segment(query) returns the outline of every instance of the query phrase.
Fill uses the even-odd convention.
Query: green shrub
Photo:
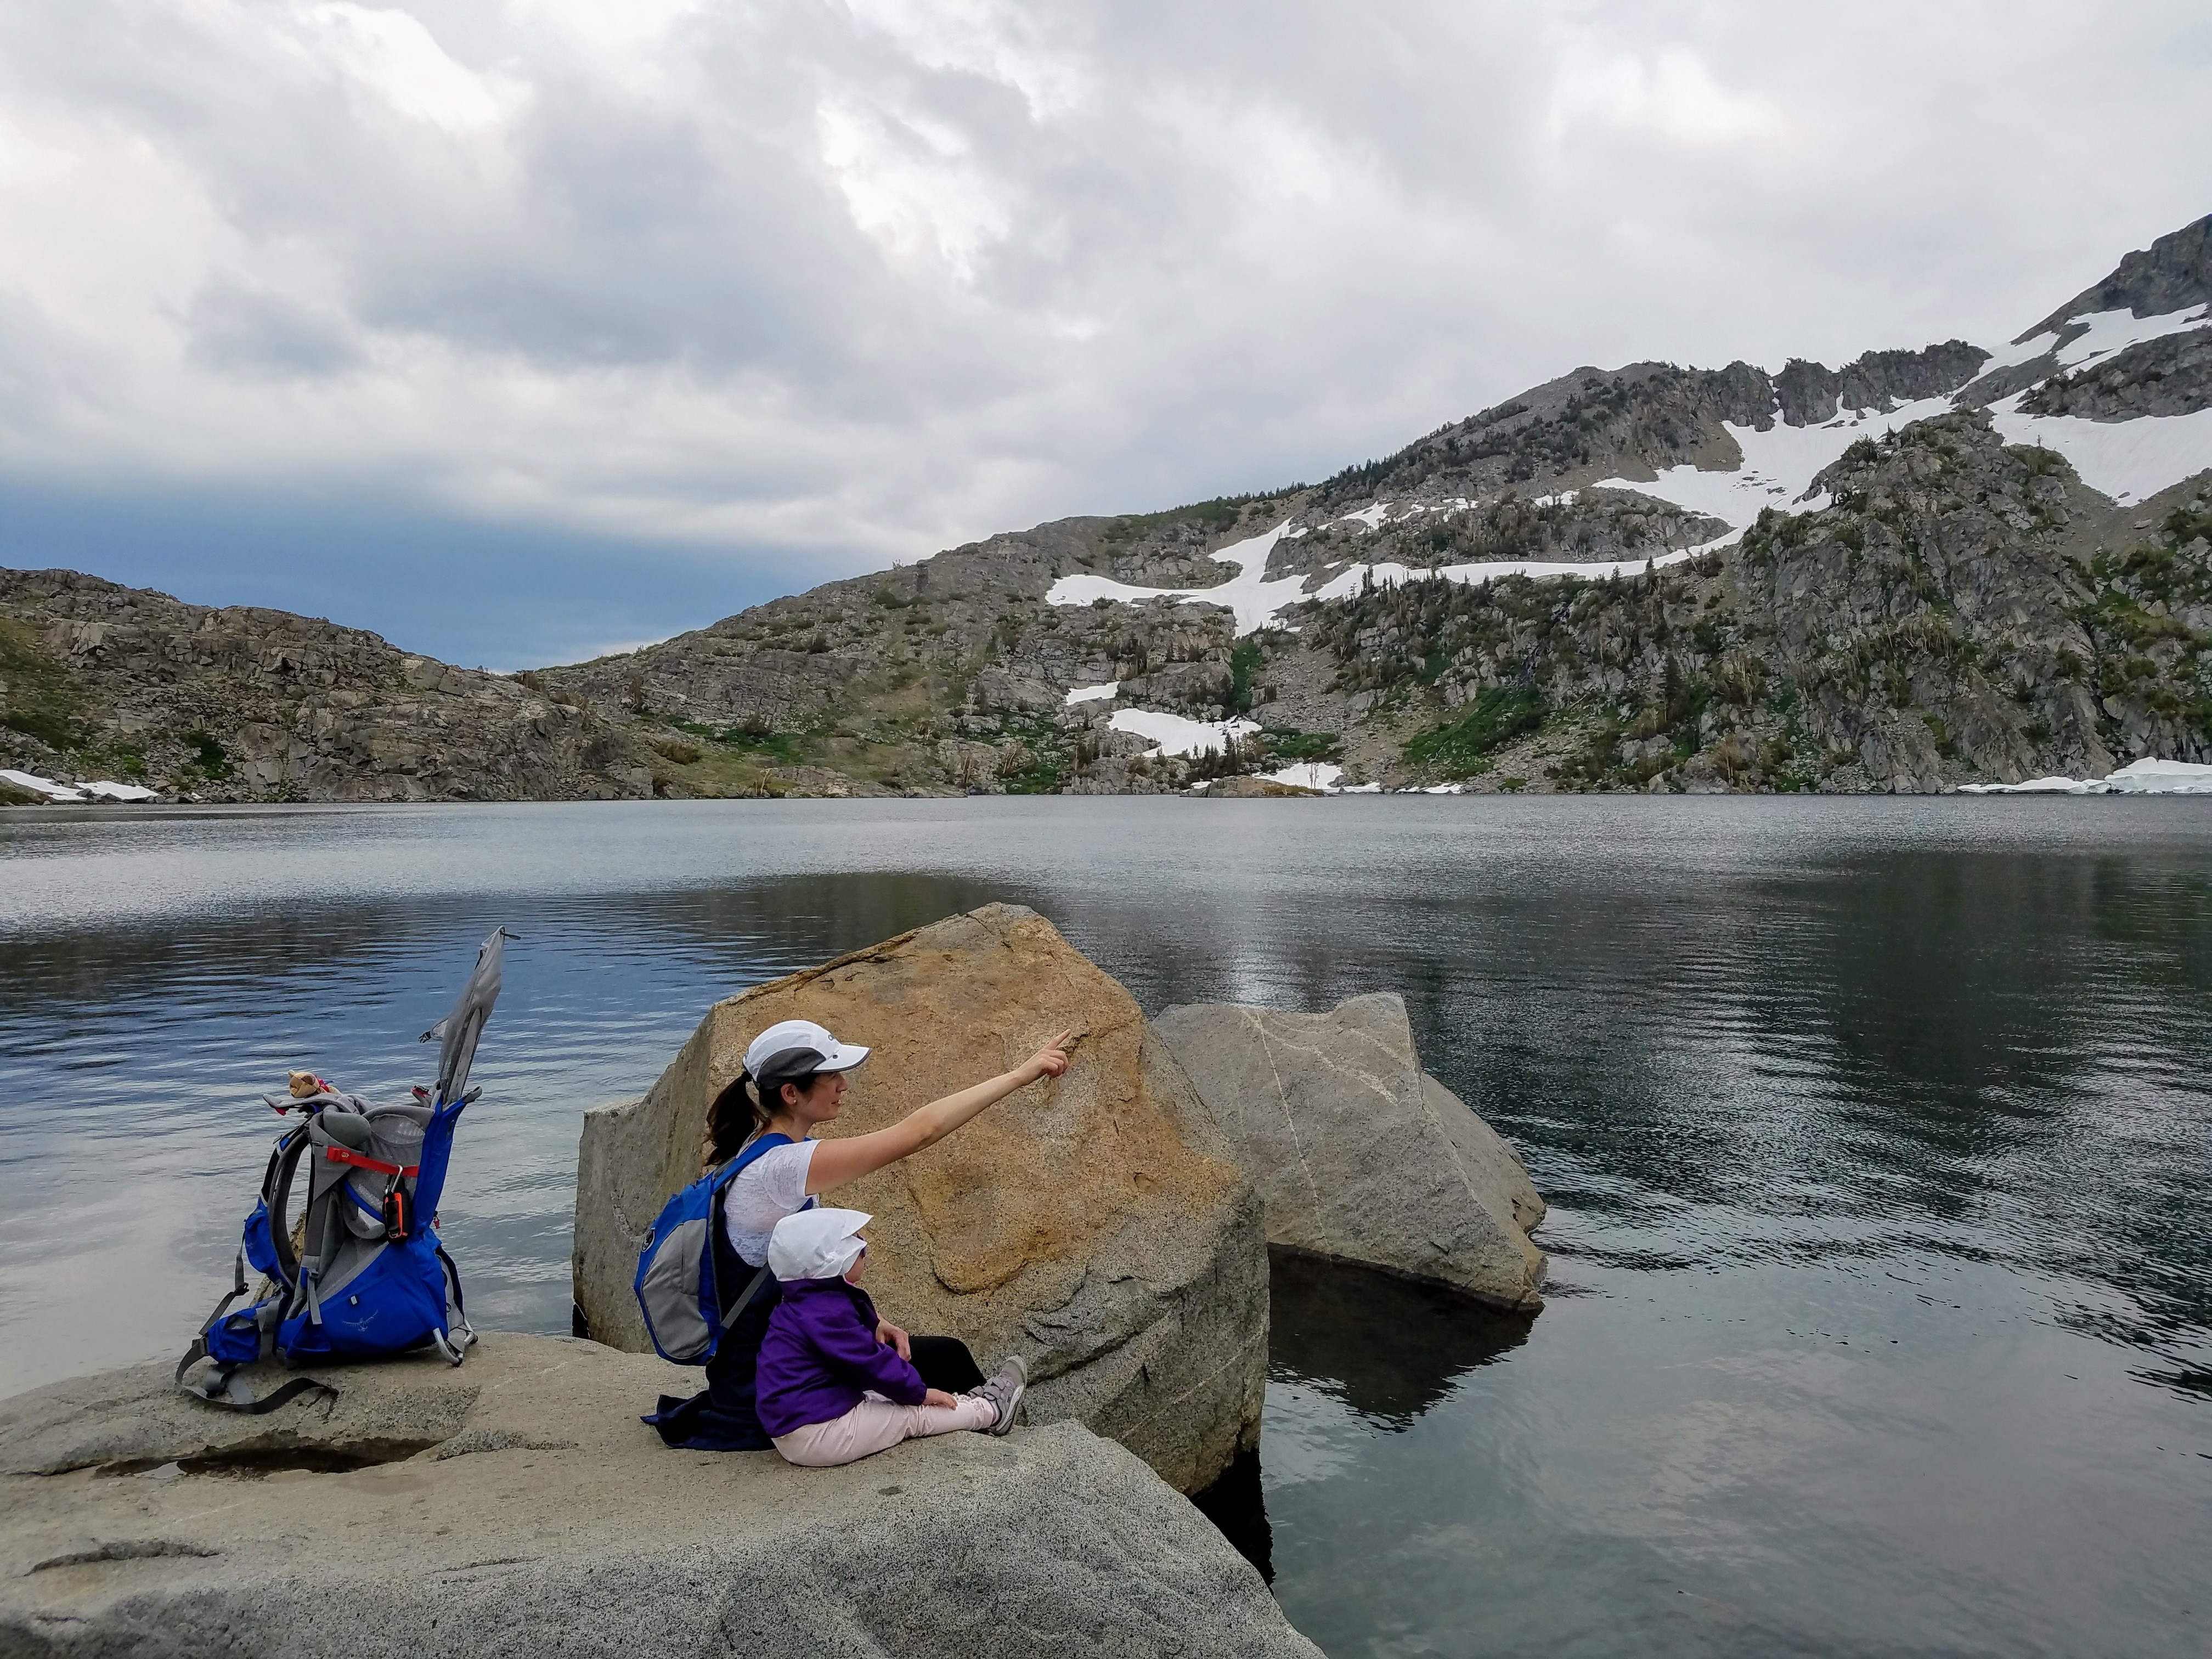
[[[1231,704],[1233,713],[1248,714],[1253,704],[1253,680],[1255,672],[1265,661],[1265,650],[1256,639],[1248,637],[1236,644],[1231,659]]]
[[[1478,761],[1517,737],[1540,726],[1546,714],[1541,696],[1532,686],[1486,689],[1459,719],[1419,733],[1403,746],[1406,760],[1416,766],[1437,769],[1453,776],[1473,775]]]
[[[232,775],[233,767],[222,745],[214,735],[204,730],[195,730],[186,733],[185,740],[196,750],[196,764],[202,774],[210,781],[225,781]]]
[[[1342,742],[1339,734],[1307,732],[1292,730],[1269,729],[1260,733],[1256,741],[1265,749],[1269,757],[1285,763],[1334,760],[1341,757]]]

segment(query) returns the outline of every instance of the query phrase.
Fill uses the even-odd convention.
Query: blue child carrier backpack
[[[458,1269],[437,1237],[434,1225],[458,1117],[482,1093],[465,1085],[477,1040],[500,993],[504,927],[484,940],[470,979],[448,1015],[421,1039],[442,1038],[437,1083],[405,1104],[376,1106],[361,1096],[325,1091],[303,1099],[264,1097],[273,1110],[301,1116],[279,1136],[268,1162],[259,1200],[245,1222],[231,1291],[223,1297],[176,1368],[176,1382],[187,1394],[223,1408],[260,1413],[324,1382],[301,1377],[257,1400],[232,1378],[237,1369],[275,1355],[293,1364],[388,1355],[432,1346],[456,1366],[477,1337],[466,1321]],[[265,1275],[269,1295],[250,1309],[228,1311],[246,1291],[248,1266]],[[305,1217],[301,1243],[295,1251],[289,1219],[295,1195]],[[187,1382],[186,1374],[204,1359],[215,1368],[205,1381]]]
[[[722,1229],[726,1192],[736,1176],[756,1158],[775,1147],[794,1144],[788,1136],[774,1132],[757,1136],[732,1158],[673,1194],[647,1233],[633,1285],[650,1339],[662,1358],[683,1364],[702,1364],[713,1358],[726,1329],[758,1291],[769,1273],[764,1263],[732,1301],[724,1302],[717,1280],[715,1242]],[[817,1200],[810,1196],[802,1208],[814,1208]]]

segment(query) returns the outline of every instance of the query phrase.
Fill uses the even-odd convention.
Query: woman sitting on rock
[[[1019,1357],[1012,1357],[977,1390],[957,1395],[929,1386],[893,1340],[860,1285],[867,1245],[859,1232],[872,1218],[854,1210],[816,1208],[784,1218],[773,1231],[767,1261],[781,1290],[759,1351],[757,1375],[758,1417],[778,1451],[788,1462],[822,1468],[849,1463],[909,1439],[971,1429],[1003,1436],[1010,1429],[1026,1383]]]
[[[866,1176],[939,1141],[1006,1096],[1041,1079],[1066,1073],[1068,1030],[1017,1068],[919,1108],[893,1126],[867,1134],[816,1141],[812,1129],[839,1116],[849,1073],[868,1057],[868,1048],[842,1044],[819,1024],[789,1019],[766,1029],[748,1046],[741,1074],[710,1104],[702,1167],[711,1170],[759,1142],[769,1142],[730,1181],[722,1200],[726,1225],[714,1239],[717,1283],[740,1289],[750,1284],[768,1257],[771,1235],[783,1218],[815,1206],[815,1195]],[[762,1341],[781,1291],[772,1274],[732,1322],[706,1368],[707,1390],[686,1401],[662,1395],[657,1413],[647,1418],[671,1446],[700,1449],[768,1449],[772,1443],[756,1408],[756,1370]],[[955,1395],[981,1388],[985,1379],[964,1344],[947,1337],[915,1337],[884,1322],[877,1334],[914,1367],[927,1388]]]

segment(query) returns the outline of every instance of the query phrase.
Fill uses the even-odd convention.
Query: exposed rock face
[[[2191,414],[2212,405],[2212,324],[2203,328],[2143,342],[2071,371],[2051,375],[2021,400],[2021,408],[2032,414],[2074,416],[2110,422],[2146,417],[2169,417]]]
[[[130,776],[204,800],[405,800],[627,797],[652,793],[651,753],[623,719],[605,716],[571,695],[545,694],[521,681],[406,653],[373,634],[266,609],[202,607],[64,571],[0,571],[0,756],[42,775]]]
[[[740,1071],[744,1045],[763,1028],[786,1018],[810,1018],[874,1051],[831,1134],[883,1128],[926,1103],[1016,1066],[1063,1028],[1078,1031],[1071,1072],[1002,1102],[937,1146],[836,1192],[834,1201],[873,1213],[869,1290],[887,1316],[912,1330],[961,1337],[985,1364],[1018,1352],[1030,1366],[1030,1421],[1074,1419],[1129,1447],[1181,1490],[1202,1488],[1257,1439],[1265,1379],[1267,1274],[1260,1202],[1181,1071],[1126,992],[1029,909],[994,904],[718,1003],[647,1097],[586,1115],[580,1162],[574,1253],[575,1298],[594,1336],[629,1350],[648,1346],[630,1288],[641,1237],[669,1194],[695,1177],[708,1103]]]
[[[1793,359],[1775,380],[1776,397],[1787,424],[1814,425],[1833,418],[1840,409],[1888,410],[1904,404],[1948,394],[1967,383],[1990,354],[1957,339],[1917,352],[1884,351],[1869,353],[1834,373],[1818,364]]]
[[[927,1656],[1198,1653],[1312,1659],[1317,1650],[1291,1630],[1255,1573],[1201,1516],[1125,1451],[1074,1425],[911,1443],[841,1470],[796,1470],[772,1454],[672,1453],[637,1419],[638,1401],[686,1388],[696,1373],[572,1339],[493,1335],[456,1371],[432,1358],[330,1370],[336,1401],[296,1400],[266,1417],[232,1417],[181,1399],[161,1364],[72,1381],[0,1404],[0,1651],[54,1659],[145,1654],[279,1659],[749,1654],[801,1659],[832,1653]]]
[[[2129,252],[2108,276],[2080,294],[2017,338],[2023,342],[2045,331],[2058,329],[2081,316],[2124,308],[2139,317],[2163,315],[2212,301],[2212,215],[2154,240],[2150,248]]]
[[[1981,410],[1963,410],[1856,443],[1817,480],[1830,504],[1816,511],[1762,516],[1735,546],[1644,576],[1568,589],[1515,578],[1478,588],[1408,583],[1318,611],[1273,672],[1397,705],[1419,780],[1464,775],[1474,787],[1931,792],[1969,781],[2063,775],[2093,778],[2142,755],[2196,762],[2212,752],[2212,516],[2203,494],[2144,509],[2113,507],[2051,451],[2006,444]],[[1329,719],[1324,690],[1311,697],[1308,722]]]
[[[1393,994],[1374,994],[1349,1000],[1327,1013],[1308,1014],[1221,1004],[1174,1006],[1154,1021],[1263,1197],[1271,1243],[1451,1285],[1494,1306],[1528,1311],[1539,1308],[1546,1259],[1528,1237],[1545,1211],[1516,1155],[1492,1128],[1420,1068],[1403,1001]]]

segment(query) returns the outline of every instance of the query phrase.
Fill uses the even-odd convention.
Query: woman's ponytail
[[[728,1161],[765,1126],[769,1114],[764,1104],[756,1100],[747,1086],[753,1081],[750,1070],[742,1069],[737,1078],[718,1095],[709,1107],[702,1148],[702,1173]]]

